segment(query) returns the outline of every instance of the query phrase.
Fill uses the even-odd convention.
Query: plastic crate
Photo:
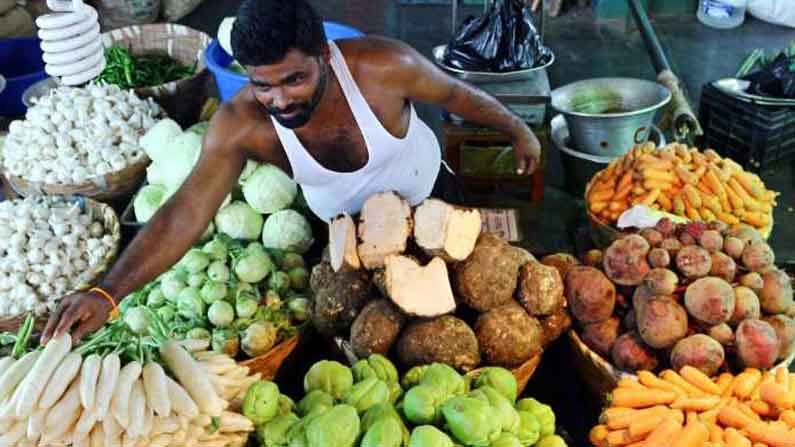
[[[760,172],[795,159],[795,107],[774,107],[755,104],[741,100],[727,94],[708,83],[703,89],[700,104],[699,118],[704,130],[704,148],[711,148],[743,165],[745,169]]]

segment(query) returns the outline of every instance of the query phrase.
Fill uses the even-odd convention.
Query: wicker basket
[[[540,364],[544,352],[539,352],[521,365],[511,370],[517,382],[517,395],[522,395],[527,385]],[[473,379],[477,378],[483,368],[478,368],[466,373],[467,376]]]
[[[108,205],[83,197],[75,196],[68,199],[73,202],[80,204],[92,217],[103,222],[106,233],[111,235],[115,243],[108,252],[105,258],[96,268],[92,277],[80,284],[67,294],[88,289],[93,286],[95,281],[108,269],[114,260],[118,252],[120,246],[121,236],[119,221],[113,209]],[[16,332],[26,317],[25,315],[9,317],[0,317],[0,332]],[[46,315],[37,318],[36,328],[41,330],[46,322]]]
[[[185,129],[198,121],[204,104],[210,94],[211,76],[204,64],[203,54],[212,39],[205,33],[182,25],[161,23],[159,24],[135,25],[103,33],[103,44],[106,48],[115,45],[125,46],[134,54],[153,52],[165,53],[182,64],[188,66],[196,64],[196,73],[191,77],[156,86],[135,89],[140,97],[152,97],[163,107],[167,114]]]
[[[251,374],[261,373],[263,380],[273,380],[277,375],[282,365],[298,346],[300,338],[300,334],[292,337],[278,344],[265,354],[239,363],[242,365],[249,368]]]

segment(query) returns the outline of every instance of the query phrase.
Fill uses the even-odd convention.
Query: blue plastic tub
[[[233,59],[220,45],[217,40],[213,40],[207,48],[205,52],[205,63],[209,70],[214,76],[221,100],[225,102],[233,98],[236,94],[244,85],[248,83],[248,77],[226,68],[232,63]],[[334,40],[359,37],[364,35],[362,32],[349,26],[333,22],[324,22],[324,28],[328,39]]]
[[[40,40],[36,38],[12,38],[0,40],[0,72],[6,79],[6,87],[0,94],[0,116],[20,116],[25,114],[26,108],[22,101],[23,94],[29,86],[47,77],[44,68],[40,46]]]

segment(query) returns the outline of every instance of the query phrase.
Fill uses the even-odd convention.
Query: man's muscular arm
[[[233,187],[241,171],[247,154],[237,143],[240,126],[232,105],[222,107],[212,120],[205,137],[201,156],[193,171],[180,188],[152,218],[123,253],[99,286],[118,300],[145,285],[178,261],[190,247],[204,232],[220,206]],[[86,333],[96,330],[106,322],[109,313],[112,309],[109,302],[93,293],[78,293],[64,298],[56,311],[50,319],[43,335],[46,341],[54,335],[67,332],[77,323],[72,337],[79,341]]]

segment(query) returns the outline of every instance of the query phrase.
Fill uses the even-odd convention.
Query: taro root
[[[310,284],[314,297],[312,304],[311,320],[317,331],[328,337],[343,333],[347,334],[350,326],[362,309],[370,299],[372,294],[371,284],[365,273],[357,271],[335,273],[329,263],[322,262],[313,268],[310,278]]]
[[[637,235],[628,235],[612,243],[610,247],[606,250],[603,263],[605,272],[610,279],[617,284],[628,286],[635,286],[641,283],[641,282],[650,269],[649,265],[647,261],[647,256],[650,250],[650,245],[645,239]]]
[[[749,288],[744,286],[739,286],[734,288],[735,300],[735,308],[732,316],[729,322],[733,325],[737,325],[744,320],[749,319],[759,319],[761,314],[760,306],[760,302],[755,292]]]
[[[388,255],[385,260],[385,272],[384,285],[388,296],[406,315],[424,317],[434,317],[453,312],[457,308],[451,286],[446,263],[440,258],[434,258],[425,266],[420,265],[412,258],[400,255]]]
[[[795,348],[795,319],[789,317],[785,315],[766,316],[763,320],[772,326],[776,332],[780,342],[780,350],[778,360],[785,360],[792,352],[793,348]]]
[[[658,297],[650,300],[636,312],[638,332],[645,343],[653,348],[660,349],[672,347],[676,342],[685,337],[688,329],[688,322],[687,313],[684,308],[671,298],[667,297]]]
[[[775,329],[768,323],[762,320],[754,319],[749,319],[741,322],[736,331],[735,339],[739,358],[743,365],[749,368],[768,369],[773,367],[779,356],[781,344]]]
[[[667,250],[660,248],[654,248],[649,252],[648,259],[649,263],[652,268],[666,268],[670,265],[671,259],[669,252]]]
[[[723,249],[724,243],[724,239],[720,232],[713,230],[704,231],[699,239],[699,244],[710,253],[714,253],[719,252]]]
[[[590,249],[583,257],[583,264],[590,267],[601,268],[603,264],[603,251],[596,249]]]
[[[572,255],[564,253],[555,254],[544,256],[540,261],[540,263],[546,266],[554,267],[558,270],[561,279],[565,277],[569,269],[575,266],[580,265],[580,261]]]
[[[509,304],[491,310],[483,314],[477,319],[474,330],[485,362],[489,365],[501,366],[510,368],[520,365],[541,351],[543,338],[541,325],[537,319],[530,316],[523,308],[516,304]]]
[[[588,324],[583,327],[582,336],[583,342],[591,349],[603,356],[608,356],[615,342],[619,335],[619,331],[621,322],[618,318],[613,317],[603,321]]]
[[[373,354],[379,354],[386,355],[396,341],[405,321],[405,317],[394,305],[389,299],[379,299],[370,302],[364,307],[353,323],[350,336],[351,345],[354,352],[359,358],[365,358]]]
[[[720,252],[716,252],[711,254],[711,266],[710,275],[721,278],[729,282],[733,282],[736,274],[737,267],[735,262],[731,257],[724,253]]]
[[[646,228],[641,230],[639,234],[642,237],[648,242],[651,247],[655,247],[659,246],[664,238],[660,232],[653,228]]]
[[[544,346],[558,339],[562,334],[564,332],[571,328],[572,322],[571,316],[566,308],[560,308],[553,314],[541,320],[542,333]]]
[[[406,249],[408,240],[412,230],[412,212],[408,202],[393,192],[384,192],[374,195],[365,201],[360,212],[358,231],[359,244],[357,248],[359,259],[364,267],[370,270],[383,267],[386,256],[403,253]]]
[[[520,269],[518,293],[518,300],[530,315],[537,316],[544,316],[552,314],[564,305],[564,300],[563,296],[564,290],[563,282],[557,268],[536,262],[529,262]]]
[[[654,351],[648,346],[647,346],[636,332],[630,332],[622,335],[617,339],[613,345],[611,352],[614,365],[619,369],[631,372],[635,372],[641,370],[655,370],[658,364],[658,361]]]
[[[767,314],[774,314],[787,313],[794,304],[793,299],[793,292],[792,281],[786,273],[780,270],[772,269],[761,274],[763,281],[763,287],[758,293],[760,301],[761,307]]]
[[[743,252],[742,259],[743,265],[749,270],[753,272],[761,272],[774,264],[775,260],[775,256],[773,251],[767,243],[757,242],[747,246]]]
[[[710,377],[714,376],[719,370],[725,359],[725,352],[723,347],[718,341],[704,334],[695,334],[679,341],[674,347],[671,353],[670,360],[671,365],[674,370],[678,371],[685,366],[690,366],[700,370],[705,374]]]
[[[761,291],[764,286],[764,281],[762,277],[759,273],[755,272],[751,272],[742,276],[739,280],[740,284],[751,289],[755,292]]]
[[[662,238],[668,238],[674,236],[676,232],[676,225],[673,221],[668,218],[661,218],[657,223],[654,228],[664,237]]]
[[[418,320],[410,324],[404,329],[397,342],[397,357],[406,366],[413,366],[429,364],[434,362],[445,363],[462,371],[468,371],[475,368],[480,362],[480,352],[477,337],[470,327],[464,321],[452,316],[447,315],[429,320]]]
[[[682,248],[682,245],[678,239],[674,238],[670,238],[663,240],[659,248],[668,251],[669,255],[675,257]]]
[[[492,233],[484,233],[479,237],[474,250],[467,260],[456,265],[455,274],[459,294],[462,301],[468,306],[480,312],[484,312],[496,307],[512,302],[517,285],[519,269],[533,257],[517,249]]]
[[[662,268],[655,268],[650,271],[643,280],[643,284],[652,295],[663,296],[668,296],[674,294],[678,285],[679,280],[677,275],[673,271]]]
[[[708,332],[709,336],[719,342],[721,345],[726,346],[733,344],[734,340],[734,334],[732,329],[729,325],[725,323],[721,323],[721,324],[711,327]]]
[[[357,270],[361,268],[361,262],[358,253],[356,224],[349,214],[342,214],[332,220],[329,224],[329,261],[334,271],[337,272],[342,271]]]
[[[427,199],[414,210],[414,238],[418,246],[423,249],[428,256],[434,257],[438,256],[448,262],[463,261],[470,255],[481,232],[481,216],[479,211],[472,209],[460,209],[437,199]]]
[[[729,321],[733,314],[735,307],[735,296],[734,291],[729,283],[719,278],[713,277],[708,277],[697,280],[688,287],[685,293],[685,305],[689,313],[700,322],[709,325],[715,325]]]
[[[615,285],[600,271],[592,267],[581,267],[573,267],[568,273],[565,280],[565,289],[566,297],[574,317],[582,323],[591,323],[606,320],[612,315],[616,301],[616,292]]]
[[[691,245],[685,247],[679,251],[676,257],[676,265],[681,274],[687,278],[692,279],[702,278],[708,275],[711,270],[712,265],[711,260],[711,255],[704,249],[698,246]]]
[[[734,259],[740,259],[745,249],[745,243],[743,240],[730,236],[725,239],[724,244],[724,252],[730,256]]]
[[[747,225],[738,225],[733,227],[727,231],[727,236],[733,237],[741,240],[745,245],[749,245],[755,243],[764,242],[764,240],[760,233],[755,229]]]

